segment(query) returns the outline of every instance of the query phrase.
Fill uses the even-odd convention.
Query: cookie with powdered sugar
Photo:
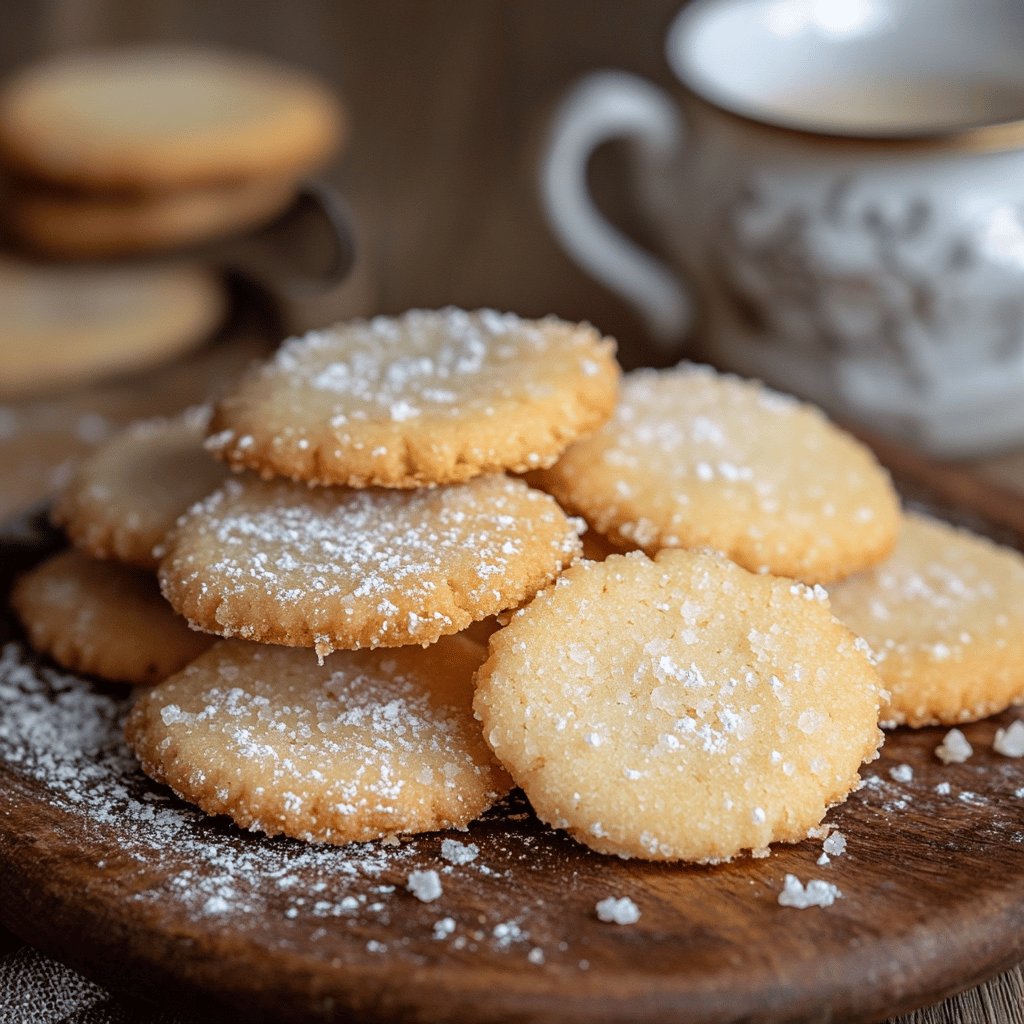
[[[212,492],[229,474],[223,465],[210,458],[202,446],[209,410],[197,407],[170,419],[158,418],[137,422],[96,448],[82,462],[57,499],[51,516],[55,524],[63,528],[73,543],[97,559],[111,559],[154,570],[159,562],[157,550],[179,516],[197,501]]]
[[[483,659],[483,648],[461,637],[450,637],[426,649],[414,647],[384,652],[336,652],[320,667],[310,652],[229,641],[222,642],[176,675],[140,698],[127,720],[127,737],[148,775],[211,814],[227,814],[243,829],[338,844],[466,826],[509,790],[511,781],[487,749],[471,710],[473,673]]]
[[[68,669],[87,673],[111,681],[148,685],[163,680],[210,647],[214,639],[190,629],[161,596],[153,574],[116,563],[98,561],[73,548],[57,554],[19,578],[10,599],[33,648]]]
[[[830,589],[834,613],[870,644],[877,660],[877,668],[891,695],[882,715],[885,724],[917,726],[960,723],[982,718],[1024,701],[1024,557],[1018,552],[920,514],[907,514],[895,552],[885,562]]]
[[[877,726],[881,685],[862,642],[831,616],[825,590],[766,575],[752,574],[719,555],[665,549],[653,560],[641,552],[577,563],[490,639],[489,656],[478,672],[475,708],[488,743],[543,820],[601,852],[655,860],[719,861],[781,841],[799,841],[859,784],[858,766],[874,758],[883,736]]]
[[[167,553],[159,569],[162,590],[173,606],[200,630],[268,643],[314,647],[321,656],[333,650],[427,644],[522,602],[553,580],[580,552],[579,523],[568,518],[550,496],[512,478],[483,475],[464,484],[416,490],[317,488],[281,481],[232,479],[184,515],[166,543]]]
[[[686,363],[669,371],[637,370],[624,378],[620,400],[613,418],[593,436],[573,445],[552,468],[532,475],[530,481],[550,492],[567,508],[587,519],[592,528],[624,548],[640,547],[651,555],[665,547],[716,548],[752,571],[765,571],[813,582],[829,582],[876,563],[891,551],[898,532],[899,504],[888,476],[865,447],[827,421],[819,410],[745,380]]]
[[[530,320],[489,310],[472,312],[451,308],[343,323],[287,341],[272,360],[248,374],[215,408],[209,448],[233,467],[314,483],[405,488],[464,481],[482,473],[526,470],[551,465],[569,444],[607,421],[614,405],[619,374],[612,341],[589,326],[554,319]]]

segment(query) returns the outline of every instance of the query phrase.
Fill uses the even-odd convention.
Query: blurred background
[[[340,126],[329,148],[302,166],[299,179],[323,181],[340,201],[357,256],[344,280],[330,288],[293,287],[310,246],[301,227],[270,238],[260,227],[289,209],[300,181],[257,176],[242,189],[156,193],[154,198],[53,180],[8,158],[0,301],[0,522],[46,499],[67,475],[77,456],[125,422],[201,401],[252,359],[296,332],[348,317],[451,304],[588,320],[618,338],[623,365],[674,363],[685,341],[658,347],[644,322],[624,300],[584,273],[559,244],[544,214],[537,173],[553,114],[575,82],[588,72],[609,67],[635,73],[662,90],[674,106],[685,94],[666,57],[666,32],[687,0],[292,0],[288,4],[263,0],[37,0],[7,5],[0,43],[0,80],[8,83],[42,61],[81,51],[155,44],[207,48],[263,58],[306,77],[341,104]],[[587,184],[601,214],[656,257],[678,262],[664,247],[665,226],[653,223],[634,152],[622,140],[599,145],[586,168]],[[183,252],[218,271],[240,267],[263,250],[271,254],[216,297],[182,302],[183,280],[161,278],[164,266],[181,269]],[[873,289],[893,282],[864,281],[862,269],[840,270],[843,302],[873,313]],[[1024,488],[1024,455],[1004,448],[979,467],[996,480]],[[873,5],[857,0],[800,0],[808,9],[849,18]],[[1013,252],[997,254],[1012,286],[1024,258],[1014,235]],[[44,144],[60,150],[60,118],[39,117]],[[1010,313],[1014,345],[1024,344],[1019,301]],[[868,230],[884,211],[864,210]]]
[[[175,0],[59,0],[10,6],[0,47],[0,71],[7,73],[40,57],[71,49],[143,42],[205,43],[266,55],[318,76],[341,96],[350,118],[350,138],[324,176],[338,187],[353,211],[361,254],[358,295],[339,304],[386,312],[451,303],[468,307],[490,305],[531,315],[551,312],[572,318],[586,317],[628,342],[642,327],[624,304],[596,285],[571,263],[546,227],[536,196],[536,156],[549,112],[574,80],[591,68],[622,67],[674,88],[664,54],[664,35],[680,0],[586,0],[447,0],[443,4],[410,0],[295,0],[286,4],[256,0],[220,0],[210,4]],[[592,170],[596,191],[611,215],[656,248],[656,241],[616,180],[626,172],[626,161],[612,144],[595,158]]]
[[[288,3],[242,0],[200,3],[177,0],[51,0],[8,5],[0,41],[0,78],[68,51],[142,43],[204,44],[264,56],[314,76],[340,97],[347,115],[343,141],[319,173],[347,203],[358,250],[358,262],[343,286],[284,302],[282,319],[248,311],[243,340],[207,346],[151,370],[49,389],[44,372],[28,394],[3,386],[6,371],[0,362],[0,520],[46,496],[66,474],[73,458],[127,419],[174,410],[202,398],[210,386],[285,333],[351,316],[452,304],[589,320],[618,337],[625,363],[644,361],[645,328],[623,301],[590,279],[567,257],[546,225],[537,194],[536,167],[545,126],[556,103],[584,71],[605,66],[633,70],[671,89],[674,81],[664,56],[664,35],[680,0],[516,0],[448,0],[441,4],[412,0],[292,0]],[[602,146],[590,165],[593,192],[608,216],[655,252],[660,242],[625,185],[630,172],[623,144]],[[15,246],[27,254],[39,246]]]

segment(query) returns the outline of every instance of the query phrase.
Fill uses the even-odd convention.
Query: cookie
[[[209,410],[196,407],[172,419],[158,418],[137,422],[104,443],[86,457],[58,497],[51,516],[55,524],[63,528],[76,546],[98,559],[112,559],[144,568],[155,569],[160,561],[155,549],[160,546],[180,515],[200,499],[214,491],[222,483],[228,471],[205,452],[202,446]]]
[[[613,344],[590,327],[550,318],[532,321],[487,310],[471,312],[450,308],[344,323],[288,341],[271,362],[255,370],[217,405],[211,426],[210,449],[234,467],[315,483],[410,488],[426,484],[460,482],[489,471],[520,471],[552,464],[570,442],[596,429],[612,412],[619,378]]]
[[[297,191],[294,182],[259,180],[152,195],[104,195],[21,188],[8,198],[6,219],[13,233],[21,243],[36,252],[59,258],[113,258],[194,245],[260,225],[279,215],[293,200]]]
[[[1024,555],[921,514],[907,514],[896,550],[886,562],[829,589],[835,614],[868,642],[876,655],[877,669],[890,692],[890,705],[882,711],[884,723],[917,726],[960,723],[982,718],[1024,701]]]
[[[874,757],[883,736],[877,726],[881,685],[861,641],[831,616],[824,590],[770,576],[752,574],[719,555],[665,549],[652,560],[642,552],[577,563],[490,639],[489,656],[478,672],[474,706],[489,745],[545,821],[600,852],[654,860],[721,861],[774,842],[802,840],[831,807],[859,785],[858,766]]]
[[[130,48],[62,54],[28,67],[8,81],[0,94],[0,152],[7,164],[28,177],[85,190],[163,191],[257,178],[293,179],[323,163],[336,147],[342,130],[338,103],[326,88],[303,74],[259,57],[195,47],[139,45]]]
[[[850,574],[883,559],[895,544],[899,521],[898,501],[888,477],[865,447],[827,421],[819,410],[767,389],[757,383],[686,364],[667,371],[641,370],[624,377],[621,399],[613,419],[593,436],[572,446],[555,466],[529,478],[617,545],[642,548],[651,555],[664,547],[711,548],[721,551],[748,569],[795,577],[810,582],[827,582]]]
[[[226,297],[220,280],[206,270],[186,266],[74,267],[34,264],[0,257],[0,357],[4,366],[0,379],[0,396],[11,397],[53,390],[112,374],[124,374],[157,365],[199,345],[219,326],[227,310]]]
[[[153,574],[115,563],[100,562],[73,548],[55,555],[20,578],[12,591],[11,604],[23,625],[33,648],[69,670],[87,673],[111,681],[145,684],[160,682],[212,646],[213,638],[191,630],[161,597]]]
[[[267,643],[314,647],[321,657],[332,650],[427,644],[525,600],[551,581],[581,550],[576,527],[549,496],[515,479],[488,475],[461,485],[411,491],[322,488],[253,479],[233,479],[190,510],[167,540],[167,553],[159,572],[163,591],[173,606],[198,629]]]
[[[224,641],[138,700],[127,721],[127,737],[147,773],[210,814],[227,814],[242,828],[317,842],[342,843],[466,826],[509,790],[511,782],[487,749],[471,711],[472,674],[483,658],[483,648],[460,637],[449,637],[428,648],[414,647],[385,652],[337,652],[319,668],[311,652]]]

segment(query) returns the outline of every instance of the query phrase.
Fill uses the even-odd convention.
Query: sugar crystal
[[[613,897],[607,897],[596,904],[595,908],[597,916],[602,922],[623,925],[635,924],[640,918],[640,911],[636,904],[628,897],[617,898]]]
[[[998,753],[1011,758],[1017,758],[1024,757],[1024,720],[1017,719],[1006,729],[1001,728],[997,730],[993,743],[993,749]]]
[[[959,729],[954,728],[948,731],[942,742],[935,750],[935,755],[946,764],[955,763],[962,763],[969,759],[973,753],[973,748],[965,736]]]
[[[419,870],[411,872],[408,876],[406,888],[413,895],[422,902],[431,902],[440,898],[443,892],[439,875],[435,870]]]
[[[806,888],[795,875],[786,874],[783,888],[777,897],[780,906],[802,909],[831,906],[842,894],[836,885],[823,880],[813,879],[807,882]]]

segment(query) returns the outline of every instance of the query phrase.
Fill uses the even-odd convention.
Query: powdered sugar
[[[571,324],[552,318],[534,321],[491,310],[467,311],[451,307],[438,310],[410,310],[398,318],[381,316],[342,323],[289,339],[261,372],[262,378],[285,382],[290,389],[305,389],[329,395],[339,410],[334,426],[370,421],[408,422],[425,416],[462,416],[471,408],[483,413],[513,395],[534,394],[535,398],[550,392],[553,384],[542,372],[536,375],[520,373],[524,363],[534,363],[542,370],[561,358],[572,364],[580,378],[594,377],[600,368],[595,359],[597,333],[589,326]],[[216,438],[213,446],[222,446],[232,438]]]
[[[579,549],[578,532],[549,496],[507,477],[480,477],[468,484],[412,491],[316,489],[290,484],[232,480],[191,510],[180,526],[160,576],[169,599],[208,630],[271,642],[286,642],[292,634],[315,635],[318,653],[326,654],[336,645],[350,647],[427,643],[516,603],[554,577]]]

